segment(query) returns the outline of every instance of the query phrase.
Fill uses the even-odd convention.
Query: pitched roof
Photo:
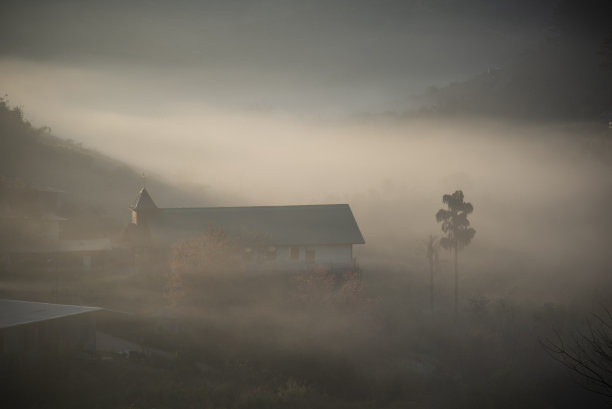
[[[143,187],[140,192],[139,195],[133,204],[129,208],[134,210],[138,210],[157,209],[157,207],[145,187]]]
[[[177,242],[183,239],[200,236],[210,227],[221,228],[227,233],[246,243],[269,245],[365,244],[365,242],[348,204],[331,204],[325,205],[276,206],[194,208],[162,208],[151,226],[151,234],[167,243]]]
[[[5,328],[59,318],[101,310],[97,307],[91,307],[33,302],[0,299],[0,328]]]

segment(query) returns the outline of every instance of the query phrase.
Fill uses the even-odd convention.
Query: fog
[[[175,2],[4,2],[0,8],[0,163],[0,298],[98,307],[92,351],[68,348],[68,342],[45,346],[47,330],[24,330],[12,338],[10,327],[0,327],[0,379],[8,400],[18,407],[171,407],[294,408],[602,407],[610,402],[587,390],[610,395],[610,247],[612,184],[612,44],[606,2],[591,0],[584,7],[570,1],[308,1],[183,1]],[[366,244],[336,243],[349,264],[315,263],[313,246],[271,245],[257,232],[234,236],[215,224],[190,237],[200,220],[184,218],[175,230],[157,230],[170,216],[197,212],[164,208],[338,204],[348,204]],[[467,216],[476,236],[457,252],[440,247],[445,234],[435,216],[444,207],[443,196],[459,191],[474,208]],[[603,383],[576,370],[575,362],[602,374]],[[57,336],[85,335],[63,328]],[[287,267],[295,255],[304,265]]]
[[[446,118],[415,118],[392,115],[343,114],[334,116],[263,109],[241,108],[172,99],[144,103],[142,111],[132,109],[142,97],[122,95],[126,88],[145,89],[145,84],[114,82],[111,74],[13,61],[0,64],[3,74],[12,79],[7,89],[21,101],[28,119],[51,126],[52,130],[151,173],[160,175],[176,185],[195,186],[226,199],[209,198],[217,205],[268,205],[350,203],[367,243],[355,250],[361,264],[409,271],[425,267],[421,241],[429,235],[441,235],[434,217],[444,195],[460,188],[475,207],[472,222],[478,233],[474,244],[462,257],[477,270],[496,269],[493,275],[506,283],[495,291],[509,291],[520,284],[524,291],[544,291],[551,301],[570,296],[564,290],[598,286],[588,280],[599,280],[609,265],[607,233],[612,220],[604,211],[610,198],[610,142],[606,132],[591,124],[571,121],[515,121],[482,117]],[[170,207],[203,205],[166,197],[159,205]],[[96,101],[96,96],[118,92],[117,102]],[[551,275],[559,285],[550,285]]]
[[[21,94],[27,116],[49,125],[58,134],[65,135],[126,162],[162,175],[175,183],[197,185],[228,194],[232,199],[217,205],[271,205],[333,203],[350,203],[370,248],[395,258],[406,251],[388,250],[390,240],[410,250],[426,235],[440,233],[433,214],[441,205],[441,195],[461,188],[475,206],[474,221],[479,235],[475,245],[532,255],[552,266],[575,262],[606,260],[606,234],[611,219],[601,215],[610,193],[610,143],[607,137],[587,123],[557,122],[532,123],[482,118],[416,119],[387,116],[344,115],[334,118],[261,110],[231,110],[190,102],[160,101],[156,112],[137,112],[71,103],[75,96],[62,83],[68,77],[88,83],[77,90],[91,94],[110,92],[84,73],[62,69],[47,71],[47,76],[38,78],[27,70],[18,70],[16,62],[2,66],[18,80],[12,82],[13,88],[22,87],[21,77],[28,77],[32,89]],[[69,96],[57,103],[47,100],[59,88]],[[162,206],[196,206],[201,204],[167,200]],[[49,82],[52,91],[42,91]]]

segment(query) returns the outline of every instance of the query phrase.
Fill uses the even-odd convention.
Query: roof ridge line
[[[347,203],[332,203],[328,204],[320,204],[298,205],[266,205],[244,206],[214,206],[206,207],[202,206],[198,207],[186,207],[188,206],[180,207],[170,207],[158,208],[159,210],[180,209],[228,209],[251,208],[268,208],[291,207],[313,207],[346,206],[350,205]]]

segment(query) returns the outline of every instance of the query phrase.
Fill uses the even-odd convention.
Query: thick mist
[[[128,163],[160,174],[176,185],[197,186],[228,199],[213,201],[218,205],[272,205],[330,203],[350,203],[367,243],[356,251],[363,266],[373,261],[411,271],[424,267],[420,248],[427,235],[441,233],[434,217],[443,195],[461,189],[476,209],[471,219],[478,235],[463,257],[480,270],[501,269],[506,260],[522,260],[523,268],[563,269],[556,279],[586,277],[607,266],[606,235],[612,221],[605,212],[611,189],[609,132],[597,124],[556,122],[539,123],[475,118],[418,119],[364,115],[345,116],[332,119],[265,110],[226,109],[196,102],[160,101],[159,110],[138,112],[72,103],[77,96],[64,88],[64,98],[53,104],[38,87],[21,95],[29,116],[74,139]],[[90,74],[60,70],[50,73],[64,83],[69,76],[91,82]],[[160,206],[199,206],[205,203],[189,203],[165,197]],[[30,76],[27,72],[19,74],[15,64],[1,66],[17,78]],[[518,266],[506,266],[502,276],[516,276],[510,270]],[[93,80],[90,90],[104,92]],[[539,272],[529,273],[536,282]],[[44,78],[33,84],[44,85]]]
[[[30,332],[31,322],[21,323],[8,343],[10,328],[0,327],[0,380],[6,400],[18,407],[68,407],[387,408],[410,407],[439,408],[566,408],[603,406],[603,402],[568,375],[565,344],[576,341],[578,361],[597,370],[611,359],[591,359],[593,333],[610,345],[610,247],[612,184],[612,76],[612,39],[607,2],[468,0],[197,1],[3,2],[0,13],[0,298],[97,307],[94,351],[64,347],[62,339],[84,331]],[[210,209],[178,210],[183,207],[349,204],[366,244],[269,242],[257,231],[235,237],[213,224],[196,237]],[[443,235],[435,214],[444,207],[443,196],[460,190],[475,210],[468,217],[476,236],[459,253],[436,247]],[[58,335],[37,364],[21,367],[45,341],[45,334]],[[238,218],[218,223],[250,224]]]
[[[18,100],[34,123],[45,123],[55,131],[135,166],[159,174],[178,186],[198,186],[199,192],[209,191],[209,203],[192,203],[161,196],[160,206],[239,205],[270,205],[332,203],[350,203],[367,243],[356,250],[360,263],[416,272],[425,268],[422,241],[430,234],[441,235],[433,215],[441,206],[441,195],[461,189],[476,209],[471,219],[478,236],[463,255],[467,278],[473,269],[486,277],[500,277],[499,291],[509,291],[529,276],[528,291],[541,287],[549,298],[563,297],[547,283],[553,279],[563,289],[590,287],[590,280],[610,265],[605,243],[611,220],[605,213],[611,185],[609,131],[599,124],[553,121],[537,122],[455,117],[413,119],[387,115],[348,115],[329,117],[260,109],[237,109],[188,100],[178,102],[172,98],[142,105],[142,110],[133,110],[140,96],[121,96],[133,83],[109,82],[112,76],[59,67],[47,73],[55,82],[34,75],[43,68],[17,62],[0,64],[5,73],[15,80],[12,86],[22,91]],[[109,104],[113,90],[118,92],[117,104]],[[89,103],[99,95],[105,97],[96,104]],[[73,88],[66,85],[70,79],[78,81]],[[146,80],[135,89],[145,89]],[[128,196],[120,207],[134,199]]]
[[[426,270],[422,241],[429,235],[442,235],[433,215],[442,206],[441,195],[461,189],[475,208],[471,220],[477,234],[473,244],[462,253],[466,280],[478,288],[476,292],[525,293],[555,301],[592,287],[608,267],[607,236],[612,221],[606,212],[612,181],[609,170],[611,149],[608,129],[594,124],[548,122],[544,124],[485,119],[405,119],[390,117],[347,117],[335,120],[316,119],[271,112],[224,111],[201,105],[186,105],[156,115],[82,110],[66,128],[69,135],[87,135],[86,143],[124,161],[151,170],[178,185],[204,186],[204,191],[231,199],[213,200],[216,205],[265,205],[350,203],[367,243],[354,251],[363,267],[398,269],[416,274]],[[165,197],[157,204],[163,207],[204,205]],[[51,112],[62,118],[62,106]],[[486,288],[497,276],[499,284]],[[451,255],[443,252],[443,263]]]

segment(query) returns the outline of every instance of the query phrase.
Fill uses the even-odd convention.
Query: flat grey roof
[[[57,304],[0,299],[0,329],[60,318],[75,315],[101,310],[97,307],[93,307]]]
[[[364,240],[349,205],[345,204],[325,205],[226,207],[204,208],[161,208],[157,216],[150,224],[153,233],[170,241],[200,236],[210,227],[220,228],[230,235],[243,241],[257,244],[284,245],[299,245],[364,244]]]

